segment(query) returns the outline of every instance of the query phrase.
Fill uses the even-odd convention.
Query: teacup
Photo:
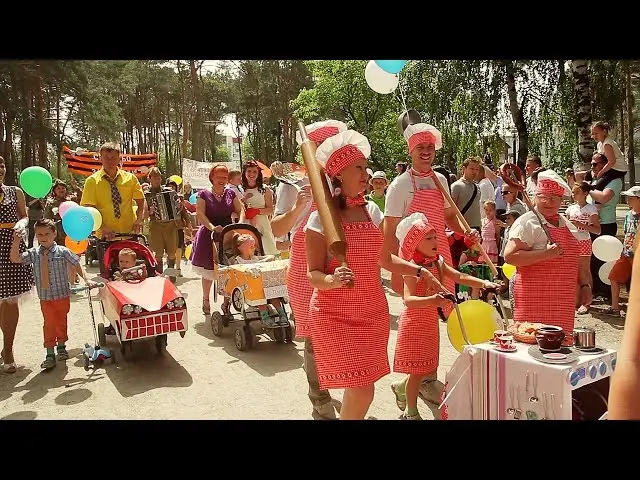
[[[562,348],[562,343],[565,338],[565,333],[561,327],[551,326],[545,326],[536,330],[535,337],[539,347],[541,350],[550,351],[558,351]]]
[[[505,330],[498,330],[494,331],[494,336],[493,341],[497,344],[499,343],[498,338],[501,336],[505,335],[509,335],[509,332]]]
[[[509,334],[505,334],[498,337],[497,341],[500,348],[503,349],[507,350],[512,349],[514,343],[514,339],[513,335]]]

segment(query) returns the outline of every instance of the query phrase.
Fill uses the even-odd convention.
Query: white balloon
[[[607,285],[611,285],[611,282],[608,277],[612,269],[616,262],[617,261],[609,261],[611,262],[604,263],[600,268],[598,274],[599,277],[602,282]]]
[[[390,94],[398,87],[399,81],[399,76],[396,74],[391,74],[385,71],[376,64],[372,59],[367,65],[365,69],[365,78],[367,83],[371,89],[380,94]]]
[[[592,249],[595,257],[604,262],[611,262],[619,259],[623,249],[623,245],[620,240],[613,236],[608,235],[604,235],[597,238],[593,243]]]

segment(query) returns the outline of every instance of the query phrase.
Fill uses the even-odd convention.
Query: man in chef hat
[[[575,290],[576,282],[585,283],[586,279],[579,278],[579,236],[577,228],[559,212],[563,197],[571,194],[571,190],[565,180],[553,170],[543,170],[538,175],[534,196],[535,208],[540,218],[532,210],[519,217],[510,228],[508,241],[504,251],[505,262],[516,266],[514,297],[515,302],[514,321],[540,323],[562,327],[569,344],[574,326],[574,318],[576,299]],[[551,238],[547,236],[540,222],[544,224]]]
[[[290,304],[295,318],[296,336],[305,339],[304,366],[309,386],[309,397],[313,406],[312,418],[317,419],[336,419],[336,414],[329,391],[320,389],[313,347],[309,336],[308,315],[309,304],[313,290],[308,281],[304,234],[301,228],[305,225],[310,214],[316,208],[312,203],[309,181],[306,177],[294,185],[280,182],[277,189],[275,210],[271,225],[274,236],[281,241],[289,238],[291,245],[287,280]],[[324,140],[348,129],[344,123],[336,120],[326,120],[306,126],[307,137],[319,146]],[[298,146],[303,142],[299,131],[296,135]]]
[[[403,134],[408,146],[408,151],[411,158],[411,167],[405,172],[394,179],[387,191],[385,207],[384,235],[386,248],[392,253],[398,253],[399,246],[396,231],[399,222],[405,217],[416,212],[425,214],[436,231],[438,239],[438,251],[448,265],[453,266],[452,259],[445,228],[448,227],[455,232],[464,234],[464,229],[457,217],[455,205],[451,205],[441,192],[435,182],[439,182],[448,193],[449,189],[447,177],[433,170],[432,165],[435,159],[436,151],[442,148],[442,136],[440,131],[433,126],[425,123],[408,125]],[[426,377],[421,386],[420,393],[424,400],[439,404],[442,386],[435,373]],[[392,288],[399,296],[403,294],[402,278],[392,275]],[[480,234],[473,229],[469,237],[476,242],[480,242]],[[453,291],[455,285],[449,278],[444,285],[449,291]],[[447,315],[452,307],[443,308],[443,315]]]

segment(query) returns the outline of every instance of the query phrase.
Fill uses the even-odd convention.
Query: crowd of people
[[[195,205],[190,204],[191,187],[164,180],[158,168],[149,171],[147,185],[119,167],[120,151],[116,144],[104,144],[99,151],[103,168],[86,179],[83,189],[56,181],[50,199],[28,202],[20,189],[2,184],[0,207],[0,320],[5,344],[1,354],[5,373],[16,372],[13,345],[21,301],[35,285],[40,298],[44,320],[45,369],[65,358],[69,286],[85,274],[75,254],[65,247],[58,209],[62,201],[73,199],[102,213],[102,226],[96,234],[108,241],[121,232],[141,232],[147,220],[150,247],[157,257],[160,274],[167,257],[167,267],[179,273],[185,246],[191,241],[190,263],[202,281],[202,312],[211,315],[210,291],[219,265],[217,245],[222,228],[237,221],[254,225],[261,236],[265,256],[257,256],[252,238],[234,236],[237,263],[267,261],[288,254],[287,287],[298,338],[304,339],[304,364],[314,419],[338,418],[328,389],[345,389],[339,419],[364,419],[373,400],[375,383],[393,370],[407,377],[391,386],[403,419],[418,420],[417,397],[436,404],[441,401],[442,384],[437,377],[440,350],[438,318],[445,318],[452,309],[457,285],[470,288],[474,297],[500,285],[468,266],[483,266],[477,247],[481,244],[493,263],[509,263],[518,269],[511,282],[514,319],[561,326],[570,337],[576,313],[587,312],[594,292],[612,299],[611,314],[620,315],[619,287],[629,281],[640,205],[640,186],[624,191],[617,145],[606,135],[608,127],[600,122],[592,129],[599,148],[592,162],[592,174],[579,180],[575,174],[563,178],[533,155],[526,162],[527,181],[524,193],[502,178],[489,160],[473,156],[463,161],[459,179],[433,165],[438,150],[442,148],[442,134],[426,122],[407,126],[403,135],[411,162],[396,164],[397,175],[390,184],[384,171],[373,172],[366,164],[372,150],[367,138],[338,121],[328,120],[306,126],[308,138],[317,145],[316,158],[330,181],[334,201],[347,243],[346,264],[338,261],[327,249],[322,221],[314,203],[308,177],[293,183],[281,181],[275,189],[266,185],[260,165],[248,160],[239,171],[230,171],[222,164],[213,165],[209,175],[211,188],[197,191]],[[623,254],[610,274],[611,288],[599,281],[597,259],[592,258],[591,243],[599,234],[616,234],[615,208],[622,194],[627,196],[630,209],[625,220]],[[381,276],[381,267],[392,273],[391,288],[404,298],[393,362],[388,361],[389,311]],[[179,219],[162,219],[144,197],[171,189],[180,193]],[[539,216],[525,205],[520,196],[528,195]],[[5,163],[0,157],[0,180],[4,180]],[[224,301],[221,314],[230,315],[228,300]],[[565,208],[567,199],[576,202]]]

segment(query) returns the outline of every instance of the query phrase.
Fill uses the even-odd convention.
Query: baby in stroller
[[[143,279],[147,277],[147,270],[145,265],[138,265],[137,253],[132,248],[122,248],[118,254],[118,267],[113,271],[112,280]]]
[[[233,261],[237,264],[246,264],[272,261],[276,258],[272,255],[260,256],[256,255],[256,243],[253,235],[234,233],[232,240],[233,249],[235,256]],[[268,305],[260,305],[258,308],[260,312],[260,316],[263,323],[271,328],[277,324],[288,325],[288,319],[281,301],[277,297],[267,301],[276,309],[279,315],[278,321],[273,319],[268,315]]]

